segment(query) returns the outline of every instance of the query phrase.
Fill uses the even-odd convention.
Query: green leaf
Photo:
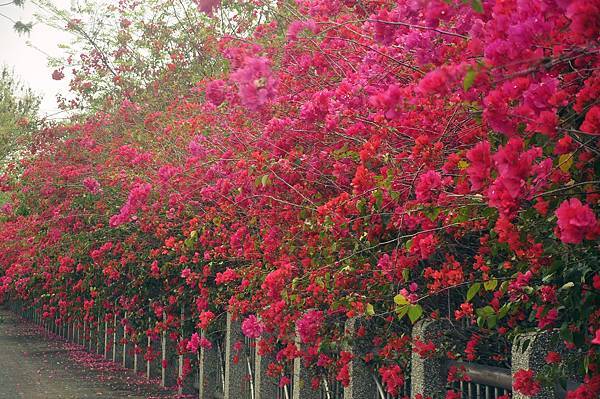
[[[476,11],[478,13],[482,13],[484,12],[483,5],[481,0],[471,0],[471,6],[475,12]]]
[[[497,322],[497,317],[493,315],[487,318],[487,320],[488,328],[492,329],[496,326]]]
[[[383,200],[383,192],[382,194],[381,190],[375,190],[372,195],[376,200],[376,204],[377,208],[381,208]]]
[[[441,209],[440,207],[437,207],[433,208],[427,208],[423,210],[423,212],[428,219],[433,222],[439,215],[441,211]]]
[[[397,294],[394,298],[394,302],[398,305],[400,306],[409,304],[409,303],[408,299],[401,294]]]
[[[565,284],[558,290],[566,290],[574,287],[574,283],[573,282],[569,282]]]
[[[499,309],[498,314],[498,319],[501,319],[507,315],[510,309],[510,303],[506,303]]]
[[[362,199],[358,201],[357,200],[356,207],[360,214],[362,214],[364,213],[366,209],[365,205],[365,201]]]
[[[566,153],[568,154],[563,154],[559,157],[558,164],[560,169],[564,172],[567,173],[573,164],[573,153]]]
[[[367,303],[366,308],[366,314],[370,316],[373,316],[375,313],[374,307],[371,303]]]
[[[423,309],[420,305],[416,304],[414,305],[410,305],[408,311],[408,315],[410,319],[413,324],[421,317],[423,313]]]
[[[402,275],[404,282],[408,282],[408,281],[410,277],[410,269],[406,268],[402,270]]]
[[[396,312],[399,319],[400,320],[405,316],[408,311],[409,307],[408,305],[406,305],[396,308]]]
[[[262,176],[261,181],[263,187],[266,187],[270,182],[269,176],[270,175],[266,174]]]
[[[473,84],[476,77],[476,73],[474,69],[469,69],[467,72],[463,81],[463,88],[466,92],[470,89]]]
[[[474,283],[469,289],[467,292],[466,300],[467,302],[472,300],[474,296],[478,293],[481,287],[481,283]]]
[[[498,285],[498,281],[495,279],[491,280],[489,280],[485,282],[484,283],[484,287],[486,291],[490,291],[494,290],[497,286]]]
[[[476,309],[476,314],[481,317],[486,318],[490,316],[495,314],[495,313],[494,309],[490,306],[489,305],[482,308]]]

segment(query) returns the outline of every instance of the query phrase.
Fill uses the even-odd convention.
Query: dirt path
[[[154,384],[149,384],[129,370],[123,370],[98,356],[87,354],[78,346],[57,339],[47,340],[42,336],[43,331],[31,323],[22,321],[4,308],[0,306],[0,399],[52,399],[56,398],[67,399],[94,398],[135,398],[139,399],[176,397],[171,390],[167,392]]]

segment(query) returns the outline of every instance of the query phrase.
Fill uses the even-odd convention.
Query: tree
[[[31,135],[38,127],[37,114],[40,103],[40,98],[30,89],[26,87],[15,77],[13,72],[7,67],[3,66],[0,71],[0,172],[5,164],[15,159],[21,151],[25,149],[27,142]]]
[[[1,16],[10,21],[14,24],[13,28],[16,32],[20,34],[29,33],[33,27],[33,23],[31,22],[16,21],[4,14],[0,12],[0,16]],[[14,5],[20,7],[24,7],[25,0],[14,0],[0,3],[0,7],[4,7]]]

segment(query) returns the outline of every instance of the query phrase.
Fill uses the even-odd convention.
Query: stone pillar
[[[85,351],[86,341],[86,332],[88,325],[87,327],[87,322],[84,317],[83,323],[83,327],[81,337],[81,344],[84,348]]]
[[[90,319],[88,330],[88,353],[92,353],[93,344],[94,340],[96,337],[95,331],[96,331],[93,320],[94,320],[91,316]]]
[[[127,333],[125,325],[122,325],[122,333],[123,341],[124,341],[122,345],[122,355],[121,364],[123,368],[126,368],[127,360],[127,342],[126,344],[127,337]],[[127,317],[127,312],[125,312],[124,315],[124,319],[128,318]]]
[[[537,376],[548,363],[544,360],[549,351],[561,352],[564,356],[564,349],[559,347],[561,341],[558,331],[555,330],[551,331],[539,331],[517,335],[513,341],[512,352],[511,372],[513,376],[520,370],[530,370],[534,372]],[[555,388],[549,387],[545,387],[542,383],[542,390],[536,396],[526,396],[513,391],[513,399],[550,399],[559,398]]]
[[[244,380],[247,376],[246,366],[243,352],[239,353],[234,350],[234,345],[239,342],[244,342],[244,337],[241,328],[241,324],[239,320],[233,320],[231,313],[227,313],[227,320],[225,346],[225,370],[224,393],[224,399],[238,399],[246,396],[246,392],[244,392]]]
[[[431,358],[423,359],[417,353],[413,351],[411,359],[411,398],[415,398],[419,394],[425,397],[437,398],[445,396],[447,380],[446,360],[435,356]],[[441,343],[444,326],[440,321],[429,319],[422,319],[413,326],[412,338],[425,342],[433,341],[436,346]]]
[[[139,346],[136,342],[134,346],[133,369],[134,373],[136,373],[137,374],[139,370]]]
[[[311,383],[312,376],[310,372],[302,363],[302,357],[298,357],[294,359],[293,366],[293,376],[292,380],[293,386],[293,392],[292,399],[321,399],[320,390],[312,390]],[[302,353],[301,342],[298,332],[296,330],[295,342],[301,354]]]
[[[104,347],[103,345],[104,352],[104,356],[107,360],[108,359],[109,351],[109,344],[108,325],[108,321],[106,317],[104,319]]]
[[[184,357],[181,353],[178,357],[178,378],[180,383],[178,387],[178,394],[181,395],[183,394],[183,367]],[[182,337],[182,335],[184,330],[184,326],[185,310],[183,303],[181,306],[180,317],[180,333]]]
[[[215,344],[210,348],[201,347],[198,356],[198,362],[199,366],[198,373],[198,387],[199,399],[212,399],[216,397],[223,397],[219,394],[222,389],[219,383],[219,375],[221,372],[221,366],[218,352]],[[200,335],[203,339],[207,337],[203,330]]]
[[[265,399],[276,398],[278,393],[278,382],[277,378],[274,378],[267,375],[268,364],[273,362],[273,358],[272,354],[260,355],[259,351],[261,338],[256,339],[255,351],[254,386],[255,392],[254,399]]]
[[[146,360],[146,379],[149,380],[151,379],[151,360],[147,359]],[[146,353],[151,348],[152,344],[150,336],[148,334],[147,339]],[[150,324],[150,319],[149,321],[149,326]]]
[[[102,329],[102,321],[101,316],[98,316],[97,323],[97,331],[96,350],[96,354],[100,354],[101,352],[101,343],[103,338]]]
[[[367,347],[365,343],[354,339],[352,343],[347,346],[346,350],[351,353],[353,357],[348,366],[350,380],[348,386],[344,388],[344,399],[372,399],[373,393],[378,391],[370,369],[366,364],[363,359],[367,352]],[[356,337],[356,331],[365,320],[363,319],[353,318],[346,321],[346,333],[351,337]]]
[[[158,356],[161,352],[161,340],[152,340],[151,336],[147,336],[147,342],[146,353],[151,349],[153,357],[152,360],[147,360],[146,367],[146,377],[148,380],[154,377],[158,377],[162,375],[162,369],[161,362],[162,356]],[[150,318],[148,320],[148,328],[149,330],[152,322]]]
[[[79,344],[80,343],[81,331],[81,327],[79,323],[79,321],[75,321],[74,323],[76,331],[76,335],[74,341],[75,344]]]
[[[119,337],[118,320],[117,313],[116,310],[113,317],[113,321],[112,325],[113,329],[112,340],[112,362],[116,363],[117,361],[117,355],[119,344],[118,335]]]
[[[126,324],[123,324],[120,329],[122,334],[123,342],[122,347],[121,345],[122,351],[122,356],[121,363],[122,367],[126,368],[133,369],[134,365],[134,349],[133,342],[127,332]],[[128,316],[128,312],[124,312],[124,320],[126,320]]]
[[[167,355],[167,345],[166,328],[167,330],[166,321],[166,312],[163,311],[163,320],[165,327],[161,335],[161,386],[164,387],[166,386],[166,381],[167,377],[166,368],[168,360]]]

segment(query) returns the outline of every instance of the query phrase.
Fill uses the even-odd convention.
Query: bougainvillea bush
[[[411,352],[507,366],[512,338],[523,331],[556,329],[572,356],[550,355],[547,373],[533,374],[527,369],[515,375],[515,390],[530,394],[575,368],[584,382],[570,397],[593,397],[599,392],[600,298],[599,203],[600,197],[599,0],[446,0],[300,0],[238,2],[198,1],[203,36],[194,37],[213,66],[199,80],[181,82],[189,65],[185,54],[177,54],[152,83],[106,101],[104,109],[72,123],[40,130],[33,157],[21,160],[0,178],[1,188],[12,196],[1,208],[0,294],[20,298],[43,308],[45,317],[97,319],[98,315],[127,311],[132,339],[141,341],[166,329],[184,352],[211,345],[210,332],[219,329],[228,310],[240,318],[245,336],[262,337],[261,352],[274,351],[276,360],[268,369],[286,383],[286,362],[299,356],[320,373],[333,373],[342,384],[348,383],[348,354],[343,343],[357,338],[370,343],[366,359],[392,394],[403,384]],[[455,326],[447,345],[409,340],[411,324],[425,317],[443,319]],[[354,338],[344,332],[344,322],[353,316],[367,319]],[[237,20],[239,29],[223,30],[223,17]],[[180,306],[193,321],[180,329]],[[296,330],[305,349],[300,353],[293,342]]]

